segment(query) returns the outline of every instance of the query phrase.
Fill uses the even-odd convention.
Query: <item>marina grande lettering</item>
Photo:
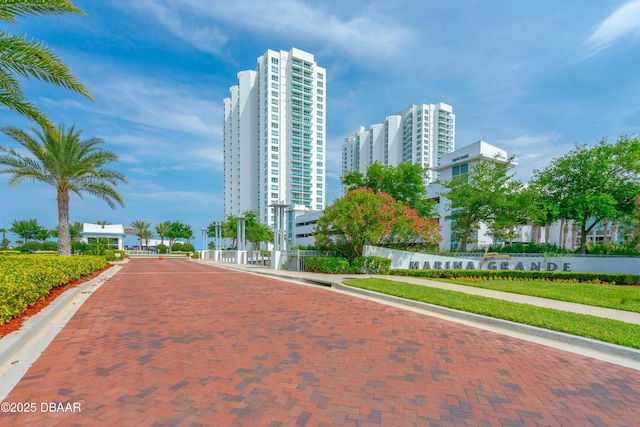
[[[488,270],[525,270],[525,263],[521,262],[512,262],[504,261],[498,262],[494,261],[484,262],[483,261],[477,262],[469,261],[465,262],[461,261],[447,261],[443,262],[439,261],[432,262],[424,261],[421,266],[419,261],[409,261],[409,269],[441,269],[445,270],[452,269],[482,269],[482,265],[486,264]],[[543,270],[550,271],[560,271],[557,269],[561,268],[561,271],[571,271],[571,263],[562,263],[559,267],[558,263],[550,262],[530,262],[528,270],[533,271],[539,271]]]

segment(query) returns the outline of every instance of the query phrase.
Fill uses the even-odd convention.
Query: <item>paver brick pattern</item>
[[[636,426],[640,424],[640,372],[566,352],[315,287],[179,260],[131,260],[87,301],[4,401],[11,402],[81,402],[81,412],[41,412],[17,414],[0,413],[0,425],[125,426]]]

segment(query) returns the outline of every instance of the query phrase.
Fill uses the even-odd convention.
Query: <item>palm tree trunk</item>
[[[68,191],[58,190],[57,203],[58,201],[58,255],[63,256],[71,256],[71,242],[68,212],[69,204],[69,195]]]

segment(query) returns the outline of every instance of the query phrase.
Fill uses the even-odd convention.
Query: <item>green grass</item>
[[[566,312],[558,310],[467,294],[461,292],[445,290],[382,279],[352,279],[344,281],[346,285],[378,292],[403,298],[427,303],[538,327],[634,348],[640,348],[640,325],[592,316]]]
[[[470,280],[462,278],[454,279],[437,279],[437,281],[513,293],[546,298],[563,301],[635,312],[640,312],[640,287],[589,283],[580,283],[556,281],[526,280]]]

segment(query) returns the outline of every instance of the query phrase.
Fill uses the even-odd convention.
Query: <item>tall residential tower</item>
[[[273,214],[271,204],[282,203],[302,209],[323,210],[325,205],[326,93],[326,70],[317,65],[312,54],[293,48],[290,52],[269,50],[257,60],[256,70],[238,72],[238,84],[230,88],[230,97],[224,100],[224,214],[237,216],[248,211],[255,211],[263,224],[273,226]]]
[[[395,166],[407,162],[418,163],[424,167],[433,168],[440,164],[442,157],[446,154],[454,150],[455,140],[455,116],[450,105],[440,103],[434,104],[411,105],[395,115],[388,116],[383,123],[372,125],[368,130],[361,126],[346,137],[342,149],[342,171],[358,170],[364,173],[369,165],[375,162],[379,162],[386,166]],[[437,177],[437,172],[429,171],[428,182],[434,181]]]

